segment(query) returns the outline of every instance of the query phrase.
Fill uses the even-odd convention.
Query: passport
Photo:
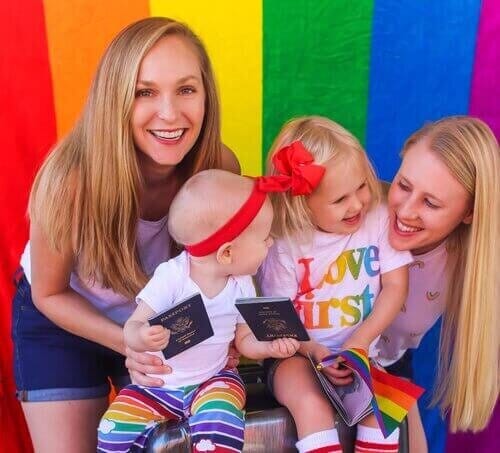
[[[357,371],[351,368],[353,381],[346,385],[334,385],[322,372],[317,369],[317,363],[309,353],[308,355],[310,362],[318,381],[323,389],[325,394],[337,412],[348,426],[353,426],[373,412],[372,405],[373,393]]]
[[[251,298],[241,298],[236,300],[235,305],[238,310],[259,342],[260,341],[271,341],[280,338],[291,338],[301,341],[309,341],[309,336],[298,315],[293,305],[292,301],[288,298],[264,297],[255,297]]]
[[[200,294],[196,294],[180,301],[177,305],[158,314],[148,319],[149,325],[161,325],[170,330],[170,337],[168,345],[161,351],[166,359],[171,358],[213,336],[214,332],[207,313],[204,303]]]

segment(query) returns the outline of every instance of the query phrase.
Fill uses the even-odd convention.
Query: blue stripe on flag
[[[398,154],[406,138],[426,122],[448,115],[467,113],[480,4],[480,0],[400,0],[396,1],[375,1],[373,17],[367,128],[367,149],[380,177],[389,180],[393,178],[399,165]]]

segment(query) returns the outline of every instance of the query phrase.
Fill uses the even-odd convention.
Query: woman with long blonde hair
[[[498,314],[499,286],[496,272],[499,267],[500,203],[500,158],[497,140],[487,125],[478,119],[465,116],[447,118],[428,124],[410,136],[403,147],[402,164],[389,190],[388,203],[391,222],[389,241],[397,250],[410,250],[416,259],[410,270],[409,296],[403,310],[381,338],[382,360],[393,371],[400,372],[408,358],[407,350],[418,346],[422,337],[442,314],[443,319],[439,349],[438,381],[434,394],[434,402],[440,405],[442,412],[448,415],[451,431],[479,431],[486,427],[493,413],[499,392],[499,343]],[[426,445],[418,442],[424,439],[418,413],[410,416],[410,440],[416,452],[426,451]]]
[[[218,98],[209,58],[199,38],[184,24],[165,18],[148,18],[128,26],[113,40],[101,60],[82,114],[74,127],[49,155],[37,175],[31,192],[29,212],[31,222],[30,239],[21,262],[25,273],[18,279],[13,311],[14,362],[17,388],[36,452],[95,452],[97,423],[106,407],[110,378],[117,387],[130,382],[124,362],[122,325],[134,309],[134,297],[157,265],[169,258],[173,250],[166,226],[170,203],[182,183],[195,172],[210,168],[224,168],[239,173],[239,166],[233,154],[221,142]]]

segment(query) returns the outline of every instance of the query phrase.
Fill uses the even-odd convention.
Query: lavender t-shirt
[[[407,299],[401,311],[396,318],[381,336],[378,344],[379,354],[378,361],[385,367],[399,360],[408,348],[417,348],[423,336],[434,324],[444,311],[447,285],[446,265],[447,261],[447,255],[445,242],[434,249],[424,254],[414,256],[415,261],[409,266],[409,291]]]
[[[122,325],[137,307],[134,299],[129,299],[108,288],[104,288],[97,282],[93,284],[87,280],[83,280],[78,274],[78,263],[70,276],[70,287],[85,298],[102,313],[107,317]],[[167,216],[157,221],[148,221],[140,219],[138,223],[137,238],[138,250],[143,268],[147,275],[152,275],[157,266],[170,258],[170,238],[167,227]],[[21,259],[21,264],[28,280],[31,284],[30,244],[28,241]]]

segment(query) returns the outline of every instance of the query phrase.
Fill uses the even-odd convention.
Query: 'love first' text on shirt
[[[305,268],[299,291],[295,300],[295,305],[300,314],[307,329],[321,329],[335,327],[344,327],[356,325],[367,317],[371,311],[375,294],[371,291],[368,283],[360,294],[352,294],[343,296],[331,297],[321,301],[321,290],[325,287],[342,283],[346,276],[357,280],[363,271],[370,277],[375,277],[380,274],[379,251],[378,246],[370,245],[370,246],[354,249],[346,250],[339,255],[336,260],[330,263],[318,285],[314,288],[310,282],[311,270],[311,264],[315,258],[300,258],[297,263]],[[341,311],[340,317],[336,316],[340,325],[334,326],[329,315],[331,309]],[[316,310],[318,316],[312,316]],[[331,290],[326,293],[331,294]],[[315,290],[319,294],[314,294]]]

